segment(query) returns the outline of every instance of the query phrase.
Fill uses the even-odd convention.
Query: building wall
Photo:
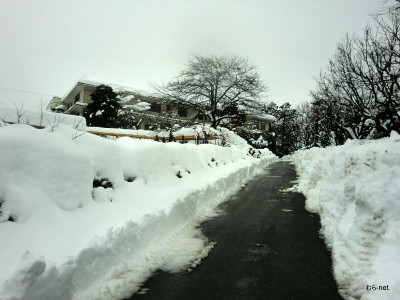
[[[95,90],[94,88],[85,87],[81,92],[80,95],[80,102],[86,103],[90,103],[92,102],[91,95]]]
[[[269,132],[269,126],[270,122],[264,119],[257,119],[257,117],[246,117],[245,126],[250,129]]]
[[[198,111],[191,109],[187,109],[186,116],[183,115],[182,106],[180,110],[178,107],[163,103],[157,98],[140,95],[135,95],[135,98],[123,104],[126,105],[133,105],[139,102],[145,102],[149,103],[153,107],[145,113],[150,116],[150,118],[145,119],[141,124],[139,129],[150,129],[151,126],[153,130],[154,129],[161,129],[172,126],[178,123],[182,123],[186,120],[193,120],[193,118],[196,122],[203,121],[196,118]],[[175,116],[176,122],[173,118],[169,119],[162,118]],[[152,116],[156,117],[153,120],[151,117]],[[156,118],[160,115],[160,119]],[[181,113],[181,115],[178,114]]]
[[[175,124],[182,124],[186,120],[191,120],[198,123],[202,123],[202,117],[198,118],[198,111],[187,107],[187,113],[185,117],[183,108],[176,105],[171,105],[163,103],[157,98],[138,94],[133,94],[134,98],[122,105],[133,105],[144,101],[150,104],[153,104],[151,109],[145,112],[149,117],[145,118],[141,124],[139,129],[149,129],[152,125],[152,129],[159,129],[166,126],[172,126]],[[70,94],[67,106],[67,109],[77,102],[90,103],[92,102],[91,96],[97,87],[80,83],[81,85],[76,86],[75,91],[76,95]],[[260,131],[268,131],[270,122],[264,119],[259,119],[256,117],[250,117],[246,119],[245,125],[250,129],[256,129]],[[132,95],[131,93],[125,92],[122,96]],[[74,114],[83,115],[83,110]],[[162,117],[171,117],[176,116],[173,118],[164,118]],[[180,115],[177,118],[176,115]],[[160,118],[156,117],[160,116]]]
[[[58,97],[53,97],[49,103],[48,104],[46,108],[48,109],[52,109],[58,106],[63,104],[62,101],[62,99]]]

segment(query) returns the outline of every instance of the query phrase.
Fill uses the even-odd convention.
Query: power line
[[[8,88],[0,86],[1,89],[9,90],[14,91],[22,92],[31,94],[44,95],[46,96],[57,97],[56,95],[53,95],[42,93],[33,92],[22,90],[10,88]]]

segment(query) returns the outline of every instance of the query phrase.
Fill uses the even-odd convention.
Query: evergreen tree
[[[121,107],[117,100],[117,94],[113,91],[111,87],[105,85],[101,85],[96,88],[96,90],[91,94],[92,102],[88,104],[84,112],[84,117],[86,118],[88,126],[102,127],[106,127],[110,128],[117,127],[118,119],[118,112]]]
[[[297,150],[300,146],[299,142],[300,132],[300,128],[298,120],[298,115],[296,110],[292,108],[290,104],[286,103],[278,107],[275,103],[271,103],[268,108],[271,114],[277,118],[277,121],[272,124],[270,132],[268,148],[272,151],[277,155],[281,157],[292,153]]]

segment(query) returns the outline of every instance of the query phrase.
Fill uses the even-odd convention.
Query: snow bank
[[[332,251],[334,275],[339,287],[341,295],[346,299],[400,299],[400,162],[400,136],[393,132],[390,138],[374,141],[361,141],[357,140],[349,141],[343,146],[322,149],[318,148],[307,150],[297,151],[292,157],[293,161],[300,176],[297,188],[307,196],[306,209],[320,214],[322,227],[321,231],[328,246]]]
[[[158,143],[153,141],[124,138],[109,140],[87,133],[77,134],[75,129],[61,125],[53,132],[49,129],[36,129],[26,125],[10,125],[0,128],[0,234],[0,299],[27,299],[31,300],[54,299],[121,299],[138,290],[142,282],[158,269],[173,271],[194,268],[213,246],[201,233],[197,227],[200,222],[213,215],[216,206],[238,190],[240,186],[277,158],[268,151],[250,153],[248,148],[239,145],[228,147],[171,143]]]

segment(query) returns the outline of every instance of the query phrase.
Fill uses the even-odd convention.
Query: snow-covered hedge
[[[400,136],[393,132],[390,138],[373,141],[361,141],[357,140],[349,141],[343,146],[322,149],[318,148],[297,151],[292,157],[299,175],[298,190],[304,193],[307,199],[306,206],[310,211],[319,213],[321,218],[321,231],[328,246],[332,251],[334,275],[339,287],[341,295],[348,299],[400,299]]]
[[[250,156],[249,147],[231,133],[224,132],[232,147],[170,143],[166,144],[152,141],[124,138],[109,140],[87,133],[79,134],[70,127],[59,125],[58,130],[36,129],[26,125],[9,125],[0,129],[0,299],[27,299],[32,300],[57,299],[122,299],[139,288],[141,283],[156,269],[173,270],[195,266],[212,246],[195,227],[199,222],[211,215],[216,206],[234,193],[265,166],[278,159],[266,149]]]

